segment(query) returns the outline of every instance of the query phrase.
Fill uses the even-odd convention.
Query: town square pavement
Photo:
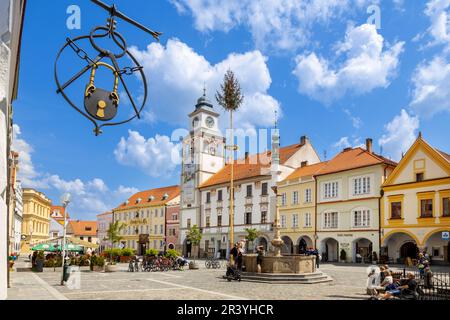
[[[61,268],[46,270],[42,273],[34,273],[28,270],[29,266],[27,262],[22,261],[17,264],[16,270],[11,273],[10,288],[8,292],[8,299],[13,300],[230,300],[320,300],[360,300],[369,298],[365,293],[367,277],[367,265],[327,264],[321,265],[320,270],[330,276],[334,280],[328,283],[314,284],[275,284],[240,282],[228,282],[222,278],[225,272],[224,268],[217,270],[209,270],[205,268],[203,262],[199,260],[200,270],[171,271],[167,272],[145,272],[133,273],[127,272],[127,264],[120,265],[121,271],[113,273],[103,273],[91,272],[83,267],[79,274],[79,278],[73,278],[69,286],[60,286]]]

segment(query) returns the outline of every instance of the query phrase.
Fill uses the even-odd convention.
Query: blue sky
[[[170,162],[170,155],[177,143],[169,140],[175,129],[188,127],[187,113],[191,113],[205,83],[211,100],[226,70],[232,68],[241,83],[246,98],[244,106],[237,115],[237,126],[250,133],[256,128],[270,128],[274,121],[274,112],[281,114],[279,123],[282,145],[296,143],[302,135],[308,135],[320,156],[327,154],[328,159],[345,147],[361,145],[367,137],[373,138],[376,151],[398,160],[402,152],[407,150],[420,130],[427,141],[439,149],[449,152],[450,95],[449,26],[450,0],[415,1],[390,0],[380,1],[358,0],[280,0],[274,1],[176,0],[134,1],[116,0],[119,9],[152,29],[164,32],[159,45],[148,35],[120,21],[117,26],[143,65],[149,81],[149,98],[143,119],[122,126],[105,129],[103,136],[95,137],[92,132],[92,125],[67,105],[61,96],[57,95],[53,75],[53,65],[56,55],[66,38],[87,34],[93,26],[104,24],[106,16],[104,12],[86,0],[75,2],[81,9],[81,30],[68,30],[66,9],[76,1],[29,1],[23,38],[19,97],[14,106],[15,135],[14,148],[19,151],[22,161],[21,178],[25,186],[34,187],[44,192],[57,204],[62,193],[69,192],[73,195],[71,215],[81,219],[92,219],[97,214],[112,208],[136,191],[179,183],[179,167]],[[82,62],[69,52],[62,59],[60,78],[67,79],[81,68]],[[380,12],[381,28],[367,22],[374,11],[366,12],[371,5],[376,5]],[[84,78],[68,91],[77,100],[88,80]],[[138,98],[142,92],[139,82],[131,76],[130,87]],[[103,87],[111,86],[107,80],[98,82]],[[122,98],[124,111],[131,106]],[[222,119],[222,129],[228,125],[227,118]]]

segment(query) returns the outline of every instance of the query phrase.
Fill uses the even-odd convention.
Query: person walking
[[[261,273],[262,269],[262,263],[264,255],[264,247],[262,246],[258,246],[257,249],[257,273]]]

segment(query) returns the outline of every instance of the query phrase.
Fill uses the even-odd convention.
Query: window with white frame
[[[285,215],[281,215],[280,217],[281,221],[280,220],[281,228],[286,228],[286,217]]]
[[[311,213],[306,213],[305,216],[305,228],[310,228],[312,225],[311,217]]]
[[[298,224],[299,218],[298,214],[293,214],[292,219],[292,224],[293,228],[298,228]]]
[[[299,203],[298,191],[293,191],[292,198],[292,203],[295,205]]]
[[[323,224],[324,229],[337,229],[338,227],[338,212],[326,212],[328,213],[324,213],[324,217]]]
[[[371,180],[369,176],[364,176],[366,177],[358,177],[353,179],[353,195],[359,195],[370,194],[371,192]]]
[[[305,190],[305,203],[311,203],[312,201],[312,190],[308,188],[308,189]]]
[[[286,206],[287,201],[287,197],[286,193],[283,193],[281,197],[281,204],[282,206]]]
[[[362,210],[357,210],[353,211],[353,227],[357,228],[370,227],[371,225],[371,214],[370,210],[366,209],[360,209]]]
[[[336,181],[334,182],[330,182],[324,183],[324,198],[327,199],[337,198],[338,196],[338,182]]]

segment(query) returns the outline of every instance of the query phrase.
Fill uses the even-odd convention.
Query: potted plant
[[[134,250],[129,248],[124,248],[126,249],[122,249],[120,255],[120,262],[123,263],[129,263],[129,262],[134,254]]]
[[[100,272],[104,271],[105,264],[105,260],[103,257],[94,255],[90,258],[90,270],[94,272]]]
[[[174,249],[168,249],[165,255],[166,258],[170,258],[175,259],[180,256],[182,255],[176,250]]]
[[[201,232],[197,225],[194,225],[194,226],[190,228],[187,234],[187,238],[191,243],[197,250],[197,254],[199,254],[199,245],[201,241],[202,237],[202,236]],[[195,255],[193,255],[194,259],[194,260],[189,263],[189,269],[195,270],[199,269],[198,265],[195,260]]]
[[[146,256],[153,257],[158,256],[159,252],[157,249],[152,249],[154,248],[146,250]]]
[[[13,253],[10,257],[9,255],[8,261],[9,259],[9,267],[10,271],[13,271],[13,267],[15,263],[15,261],[17,258],[18,257],[14,254]]]
[[[123,238],[120,234],[120,233],[125,226],[121,223],[118,221],[115,222],[110,224],[110,225],[107,231],[107,240],[111,243],[110,260],[108,264],[106,265],[105,270],[107,272],[114,272],[118,271],[118,267],[113,259],[113,248],[116,243],[120,242]]]

